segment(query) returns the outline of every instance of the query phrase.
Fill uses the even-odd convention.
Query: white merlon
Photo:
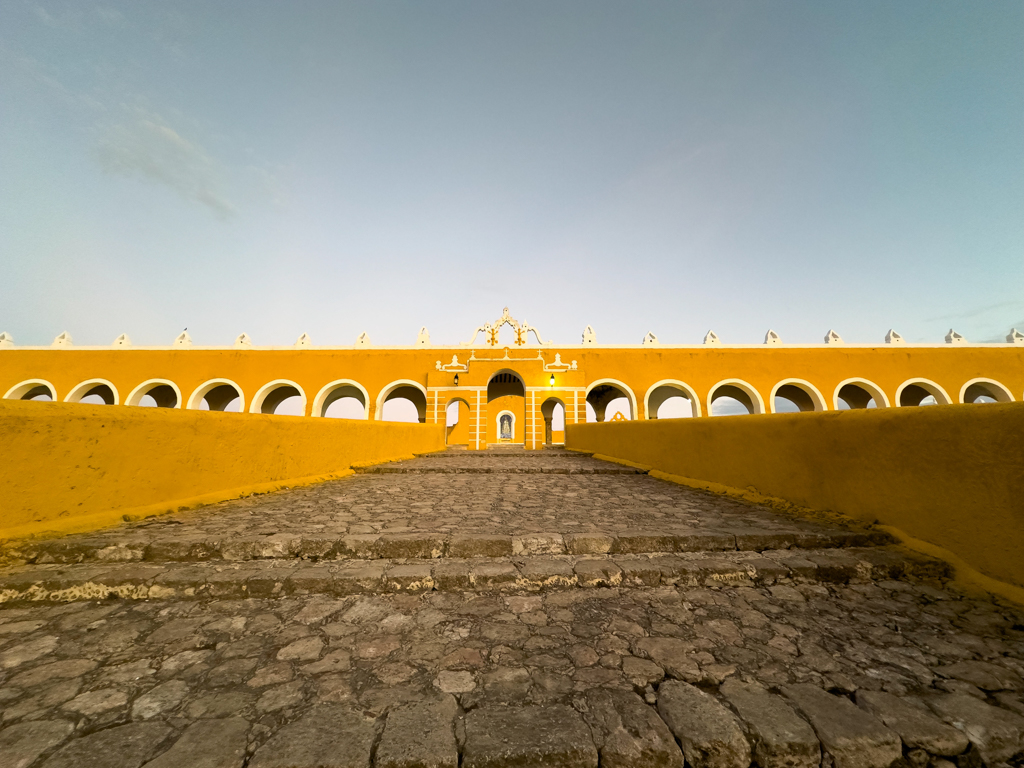
[[[1007,342],[1017,344],[1024,344],[1024,334],[1021,333],[1014,327],[1006,337]],[[0,335],[0,340],[2,340],[2,335]],[[2,346],[2,341],[0,341],[0,346]]]
[[[890,329],[885,337],[885,342],[889,344],[904,344],[905,342],[904,338],[899,334],[892,329]]]
[[[430,339],[428,329],[424,326],[419,330],[416,341],[416,346],[430,346]]]
[[[713,330],[709,330],[703,339],[703,343],[707,345],[715,345],[721,343],[719,337]]]
[[[73,345],[72,336],[66,331],[58,335],[53,341],[51,346],[56,347],[69,347]]]
[[[659,342],[657,338],[652,332],[648,332],[643,339],[642,346],[648,346],[659,345]]]
[[[371,346],[370,338],[365,331],[360,334],[356,341],[355,346],[360,347],[367,347]]]
[[[824,338],[825,344],[844,344],[843,340],[838,333],[831,329],[830,329]]]
[[[182,331],[174,340],[172,344],[173,347],[187,348],[192,346],[192,340],[187,331]]]
[[[234,340],[233,347],[241,349],[247,349],[252,347],[252,342],[251,338],[248,334],[243,332]]]
[[[311,337],[306,333],[302,333],[295,342],[294,346],[297,348],[312,347],[312,342]]]
[[[582,345],[596,345],[596,334],[591,325],[587,325],[582,334]]]
[[[945,337],[945,342],[948,344],[966,344],[967,340],[960,334],[951,329],[950,330]]]
[[[765,337],[764,343],[768,345],[779,345],[783,343],[779,335],[773,330],[769,329]]]
[[[130,347],[132,343],[130,339],[126,333],[123,333],[116,338],[113,343],[112,346],[116,348]]]
[[[8,332],[0,333],[0,348],[10,347],[14,347],[14,341],[12,336]]]

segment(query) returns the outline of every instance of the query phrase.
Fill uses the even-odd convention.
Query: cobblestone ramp
[[[1016,608],[959,592],[941,563],[911,555],[872,531],[813,524],[657,481],[633,470],[558,451],[503,452],[454,452],[368,469],[353,478],[219,505],[86,536],[6,545],[0,586],[0,767],[385,766],[631,766],[713,768],[967,768],[1024,764],[1024,621]]]

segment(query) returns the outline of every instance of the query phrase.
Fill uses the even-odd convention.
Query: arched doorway
[[[470,441],[471,408],[467,400],[459,397],[450,400],[446,406],[446,444],[468,446]]]
[[[544,445],[550,446],[555,445],[564,445],[565,405],[559,398],[550,397],[541,406],[541,412],[544,422]]]
[[[505,370],[497,373],[488,381],[487,394],[488,411],[487,436],[487,444],[524,444],[526,422],[525,417],[525,386],[519,375],[513,371]]]

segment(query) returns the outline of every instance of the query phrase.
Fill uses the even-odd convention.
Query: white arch
[[[427,391],[424,386],[412,380],[404,379],[400,379],[392,382],[385,386],[379,394],[376,401],[375,420],[382,420],[383,410],[383,406],[388,396],[395,390],[403,386],[409,386],[419,390],[423,395],[426,402],[427,398]]]
[[[48,381],[40,379],[31,379],[19,383],[10,388],[5,395],[3,399],[7,399],[20,400],[30,391],[40,386],[46,387],[49,391],[52,401],[56,402],[57,400],[55,387]]]
[[[195,389],[189,398],[186,408],[190,410],[194,410],[198,409],[200,404],[209,392],[218,387],[223,385],[227,385],[235,389],[238,394],[239,400],[239,413],[245,413],[245,400],[242,388],[233,381],[226,379],[212,379],[205,382]]]
[[[283,387],[291,387],[298,391],[301,400],[302,410],[304,415],[306,409],[307,399],[303,389],[294,381],[282,379],[278,379],[267,383],[258,389],[250,404],[249,413],[261,413],[263,404],[268,396],[274,391]]]
[[[1015,399],[1010,390],[1002,384],[991,379],[983,378],[974,378],[964,383],[960,390],[958,402],[962,404],[965,403],[964,398],[968,388],[975,384],[983,384],[992,387],[998,392],[1004,397],[1000,397],[997,393],[993,398],[998,402],[1013,402]]]
[[[614,386],[624,392],[630,404],[631,412],[630,419],[634,420],[638,418],[637,399],[632,389],[627,385],[621,381],[609,378],[597,380],[588,385],[585,392],[585,403],[592,390],[599,386],[606,385]]]
[[[114,399],[114,406],[120,403],[118,391],[112,382],[104,379],[92,379],[81,383],[72,389],[64,399],[64,402],[79,402],[92,388],[102,385],[109,387]]]
[[[895,403],[896,407],[903,407],[901,403],[901,396],[904,389],[909,386],[916,385],[925,390],[936,399],[937,404],[951,404],[952,400],[942,386],[928,379],[920,378],[915,378],[903,382],[897,389],[895,397]]]
[[[882,389],[872,382],[866,379],[860,378],[849,378],[840,382],[835,389],[833,397],[833,410],[839,410],[840,392],[844,386],[851,384],[860,387],[870,394],[877,408],[891,407],[888,397]]]
[[[694,389],[687,384],[681,381],[673,379],[664,379],[657,382],[650,387],[645,394],[644,401],[644,419],[650,419],[649,405],[651,394],[660,387],[669,387],[682,391],[691,403],[694,417],[698,417],[702,416],[702,410],[700,400]]]
[[[758,391],[754,387],[744,380],[734,378],[722,380],[718,382],[710,388],[707,398],[709,410],[709,416],[711,413],[714,394],[718,389],[724,386],[733,386],[743,391],[748,395],[755,410],[755,414],[765,414],[765,408],[763,399]]]
[[[500,427],[501,417],[504,415],[509,415],[511,419],[511,431],[512,435],[511,439],[514,444],[516,441],[516,416],[511,410],[502,410],[495,416],[496,433],[496,438],[500,443]]]
[[[808,394],[814,406],[814,412],[820,412],[828,410],[826,402],[818,389],[808,381],[802,379],[790,378],[781,381],[774,385],[770,395],[769,403],[770,413],[776,413],[775,404],[776,394],[781,387],[788,385],[796,386]]]
[[[176,402],[175,409],[182,409],[182,396],[179,388],[173,381],[162,379],[151,379],[141,383],[131,391],[125,401],[125,405],[134,406],[140,405],[142,398],[152,389],[158,386],[166,385],[171,387],[174,391],[176,396]]]
[[[371,400],[366,389],[360,384],[354,380],[340,379],[331,382],[320,389],[314,399],[311,414],[314,417],[322,417],[323,404],[329,395],[336,389],[346,386],[350,386],[355,388],[362,394],[364,401],[364,413],[362,417],[364,420],[369,418],[369,407]]]

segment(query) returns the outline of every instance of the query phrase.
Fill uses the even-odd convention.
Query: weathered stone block
[[[572,533],[564,535],[565,546],[569,554],[578,555],[603,554],[610,553],[615,542],[615,537],[600,533]]]
[[[513,553],[511,536],[507,536],[480,534],[457,534],[452,536],[448,544],[448,556],[454,558],[493,557],[510,557]]]
[[[812,727],[795,713],[782,697],[774,695],[756,684],[745,683],[730,678],[722,684],[720,691],[740,716],[744,728],[754,746],[754,760],[762,768],[816,768],[821,760],[819,742]]]
[[[837,768],[888,768],[903,755],[900,737],[874,717],[859,709],[846,698],[830,694],[810,683],[783,687],[783,692],[813,727],[825,751],[831,755]]]
[[[422,558],[429,559],[441,557],[445,553],[446,541],[444,536],[421,533],[402,533],[398,534],[382,534],[377,542],[376,549],[377,557],[391,559]]]
[[[385,588],[389,591],[402,591],[419,592],[433,589],[434,584],[431,565],[428,561],[420,563],[411,563],[392,565],[385,573]]]
[[[522,556],[556,554],[566,554],[565,544],[562,535],[558,533],[534,533],[512,537],[513,556]]]
[[[927,699],[926,704],[942,719],[963,732],[977,749],[985,763],[989,765],[1004,762],[1024,749],[1024,718],[1014,713],[990,705],[971,695],[958,693]]]
[[[856,695],[857,705],[877,718],[886,726],[898,734],[908,749],[923,749],[934,755],[952,756],[958,755],[966,750],[969,744],[967,737],[961,732],[942,722],[928,711],[922,704],[917,706],[905,700],[886,692],[859,690]]]
[[[589,716],[602,768],[683,768],[683,756],[671,732],[657,713],[634,693],[614,690],[594,689],[587,693]]]
[[[454,730],[454,722],[457,711],[457,703],[451,695],[440,700],[410,704],[396,708],[389,713],[384,730],[377,748],[375,764],[377,768],[458,768],[458,753]]]
[[[519,567],[523,579],[538,588],[572,586],[576,584],[577,578],[571,563],[566,560],[560,560],[549,558],[528,558],[521,563]]]
[[[553,705],[542,707],[481,707],[466,714],[466,736],[462,768],[508,768],[512,766],[544,766],[548,768],[598,768],[598,754],[592,739],[590,730],[576,711],[565,705]]]
[[[633,647],[634,653],[640,657],[649,659],[664,669],[668,676],[689,682],[699,682],[702,677],[700,669],[693,657],[694,653],[693,646],[685,641],[677,638],[663,637],[648,637],[636,640]]]
[[[583,559],[577,562],[574,569],[580,585],[587,587],[611,587],[618,586],[622,580],[622,570],[616,563],[611,560],[603,558]]]
[[[660,686],[658,694],[658,711],[680,743],[688,764],[696,768],[748,768],[751,761],[750,747],[735,716],[713,697],[693,686],[681,681],[667,681]]]
[[[245,757],[249,723],[239,716],[213,720],[201,720],[189,725],[171,748],[146,764],[146,768],[180,768],[184,766],[191,768],[241,768]]]
[[[347,706],[338,704],[322,704],[315,707],[300,719],[283,727],[255,753],[249,764],[250,768],[298,768],[308,766],[320,768],[369,768],[375,732],[375,719]]]
[[[74,740],[64,746],[43,763],[43,768],[138,768],[161,751],[164,742],[171,733],[171,728],[161,723],[149,722],[145,723],[134,723],[101,730]]]
[[[9,726],[0,731],[0,765],[16,768],[24,768],[31,765],[42,754],[54,748],[66,739],[74,729],[73,723],[57,720],[23,722]]]

